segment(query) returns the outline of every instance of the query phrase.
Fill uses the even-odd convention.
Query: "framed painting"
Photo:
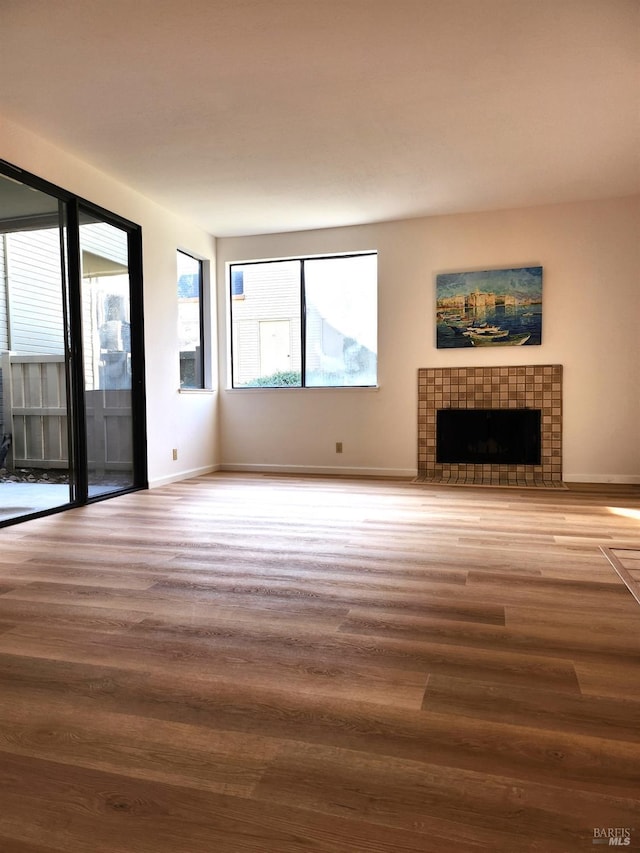
[[[440,274],[436,278],[436,332],[437,348],[455,348],[466,347],[540,345],[542,329],[542,266]]]

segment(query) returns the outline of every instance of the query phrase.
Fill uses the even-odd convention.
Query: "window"
[[[187,389],[204,389],[204,339],[203,316],[203,261],[178,250],[177,255],[178,327],[180,358],[180,387]]]
[[[377,253],[230,264],[230,281],[232,342],[232,387],[338,387],[375,386],[377,382]]]

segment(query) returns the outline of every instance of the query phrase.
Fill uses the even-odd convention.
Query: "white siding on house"
[[[100,258],[105,258],[128,269],[128,248],[126,232],[104,222],[81,224],[80,231],[81,244],[83,253],[88,252]]]
[[[234,321],[233,328],[234,373],[234,383],[240,385],[258,376],[260,372],[259,329],[258,322],[254,320]]]
[[[9,233],[6,238],[7,253],[6,264],[9,282],[10,318],[10,349],[14,352],[25,354],[55,354],[63,352],[64,342],[62,299],[62,278],[58,229]]]
[[[5,236],[0,234],[0,351],[8,349],[8,326],[7,303],[7,286],[5,256]]]

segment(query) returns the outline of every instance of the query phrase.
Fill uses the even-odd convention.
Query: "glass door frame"
[[[71,376],[74,389],[73,441],[77,456],[77,496],[79,504],[90,503],[135,490],[148,487],[147,476],[144,330],[142,292],[142,270],[141,227],[87,201],[73,198],[67,206],[69,227],[68,232],[69,279],[76,286],[70,286]],[[127,232],[130,291],[131,330],[131,390],[132,426],[133,485],[107,494],[89,495],[89,483],[83,341],[82,278],[80,224],[83,213]]]
[[[0,174],[58,199],[60,212],[62,283],[66,325],[65,332],[66,378],[68,398],[69,440],[70,501],[53,508],[18,516],[0,521],[0,528],[6,526],[130,492],[148,488],[143,291],[142,230],[139,225],[0,159]],[[82,270],[79,226],[81,214],[93,216],[127,233],[130,288],[131,334],[131,392],[133,485],[103,494],[89,496],[87,445],[86,437],[84,359],[82,333]]]

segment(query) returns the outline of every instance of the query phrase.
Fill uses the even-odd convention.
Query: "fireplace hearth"
[[[510,367],[425,368],[419,369],[418,410],[418,481],[458,484],[562,487],[562,365],[531,365]]]

